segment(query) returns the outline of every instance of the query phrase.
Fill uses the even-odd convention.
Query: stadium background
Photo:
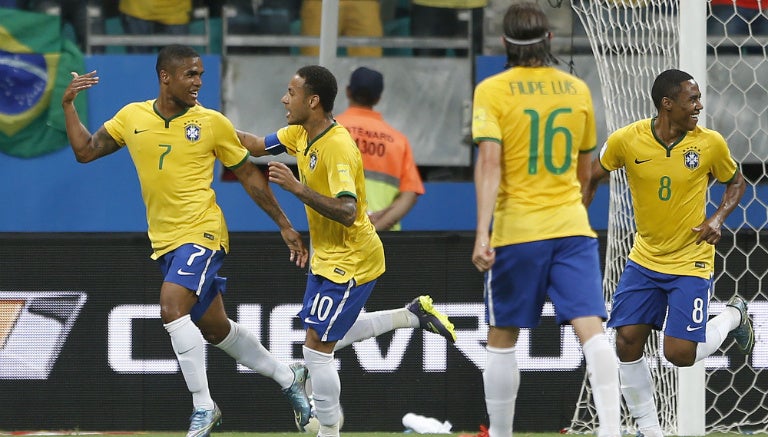
[[[2,412],[4,429],[173,430],[185,428],[190,402],[180,373],[141,373],[116,371],[110,362],[110,315],[115,308],[130,305],[155,305],[160,277],[151,260],[138,184],[128,156],[114,156],[84,167],[74,162],[68,149],[32,160],[4,157],[0,161],[0,196],[8,201],[0,219],[1,290],[11,292],[85,292],[88,298],[46,379],[0,378]],[[384,235],[389,267],[369,305],[369,311],[401,306],[421,292],[430,292],[438,303],[450,305],[461,335],[481,331],[481,278],[469,261],[474,214],[474,192],[471,183],[441,182],[427,184],[427,193],[410,215],[410,232]],[[486,421],[482,393],[481,364],[469,358],[461,349],[448,345],[443,352],[432,336],[416,333],[405,341],[407,347],[393,371],[365,372],[352,348],[339,352],[347,431],[401,430],[401,416],[408,411],[453,422],[455,429],[473,429]],[[301,301],[305,276],[290,266],[267,218],[247,200],[238,184],[213,182],[233,231],[233,251],[222,274],[231,277],[226,306],[234,319],[242,305],[261,305],[260,334],[268,348],[277,340],[270,333],[270,313],[276,308]],[[524,370],[516,418],[517,429],[528,431],[556,431],[569,424],[585,371],[578,350],[560,350],[568,333],[555,327],[552,317],[544,317],[542,327],[530,334],[530,369]],[[277,431],[294,429],[289,408],[272,381],[238,371],[230,359],[215,348],[209,348],[210,384],[224,412],[226,430]],[[105,81],[88,95],[92,130],[125,102],[155,96],[154,57],[91,56],[87,60],[88,69],[98,69]],[[138,318],[130,322],[132,359],[172,360],[173,356],[158,318]],[[206,81],[203,104],[218,108],[221,58],[205,56]],[[605,247],[604,231],[608,213],[605,188],[589,212],[594,226],[601,231],[601,247]],[[284,193],[276,193],[299,229],[305,229],[301,205]],[[753,247],[764,233],[745,232],[738,235],[744,248]],[[379,352],[387,357],[395,336],[387,335],[378,339]],[[768,260],[757,256],[749,261],[755,271],[764,271]],[[292,345],[291,357],[300,358],[300,343]],[[482,347],[481,335],[473,335],[475,352]],[[738,272],[738,257],[728,258],[730,268]],[[564,362],[569,370],[552,371]]]

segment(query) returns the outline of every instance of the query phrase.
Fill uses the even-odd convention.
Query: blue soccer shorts
[[[646,268],[630,260],[623,271],[615,292],[608,326],[614,328],[628,325],[647,324],[658,330],[664,329],[665,335],[696,342],[706,342],[706,324],[708,320],[708,306],[712,285],[712,278],[706,279],[701,277],[676,275],[660,273]]]
[[[485,274],[484,295],[486,307],[486,320],[491,326],[504,327],[533,328],[539,325],[544,302],[548,295],[554,306],[557,324],[565,324],[576,318],[590,316],[607,317],[602,290],[597,238],[582,236],[575,236],[508,245],[496,248],[496,257],[493,267]]]
[[[217,275],[226,253],[222,250],[212,250],[196,244],[185,244],[165,254],[158,259],[161,271],[165,281],[180,285],[188,289],[197,295],[198,301],[192,308],[190,314],[191,319],[196,322],[201,318],[217,295],[226,291],[226,279]]]
[[[343,338],[355,322],[368,299],[375,285],[376,279],[358,286],[353,279],[346,283],[340,284],[331,281],[323,277],[309,272],[302,308],[298,315],[301,319],[305,329],[311,328],[317,332],[322,342],[334,342]]]

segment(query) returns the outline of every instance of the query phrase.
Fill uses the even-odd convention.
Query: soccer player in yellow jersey
[[[297,422],[307,423],[312,408],[304,389],[306,369],[303,365],[289,365],[279,361],[264,348],[254,334],[227,317],[222,298],[226,288],[226,279],[217,275],[229,247],[227,227],[211,186],[216,158],[232,170],[253,200],[275,221],[290,252],[290,260],[300,267],[304,267],[309,256],[300,236],[277,203],[265,177],[248,159],[249,154],[239,141],[233,124],[220,113],[197,104],[198,93],[202,85],[201,77],[204,71],[200,56],[191,47],[172,45],[159,51],[156,67],[160,89],[157,99],[127,104],[92,135],[80,121],[73,102],[79,92],[96,85],[99,81],[95,71],[81,75],[75,74],[62,100],[69,140],[77,161],[87,163],[127,147],[137,172],[146,209],[149,237],[153,250],[152,258],[158,261],[164,278],[160,291],[161,318],[168,333],[194,405],[188,437],[206,437],[221,418],[221,412],[210,396],[205,365],[205,340],[226,352],[239,363],[278,382],[294,408]]]
[[[616,349],[620,364],[620,377],[623,396],[642,433],[647,437],[662,436],[653,395],[653,385],[643,351],[651,330],[664,329],[664,356],[675,366],[690,366],[715,352],[731,332],[741,350],[749,354],[754,344],[754,333],[745,300],[735,294],[722,313],[708,321],[708,306],[713,278],[715,245],[720,239],[722,226],[726,218],[737,206],[745,190],[745,183],[723,137],[719,133],[696,125],[703,106],[699,88],[691,74],[671,68],[656,77],[651,90],[651,97],[658,112],[656,117],[635,122],[618,130],[609,136],[592,166],[590,183],[586,184],[583,199],[588,207],[599,181],[615,170],[625,168],[632,199],[637,230],[629,258],[615,291],[608,326],[616,328]],[[706,217],[707,192],[710,177],[727,185],[720,205],[712,215]]]
[[[351,343],[398,328],[419,327],[441,335],[451,342],[455,341],[454,327],[445,315],[435,311],[430,296],[420,296],[402,309],[360,314],[378,279],[385,272],[385,260],[382,242],[368,216],[363,162],[360,151],[347,130],[333,120],[332,111],[338,89],[336,79],[330,71],[322,66],[311,65],[300,68],[292,77],[282,101],[287,110],[287,126],[263,138],[244,132],[237,132],[242,142],[255,157],[286,152],[296,157],[299,174],[298,180],[289,167],[279,162],[269,162],[269,179],[297,197],[305,204],[313,253],[302,308],[299,314],[306,332],[303,354],[311,376],[315,413],[320,424],[318,436],[337,437],[339,432],[341,384],[334,360],[334,351]]]
[[[478,83],[474,92],[472,134],[479,151],[475,170],[477,225],[472,260],[477,269],[485,274],[484,295],[488,325],[487,362],[483,377],[490,437],[508,437],[512,435],[516,398],[520,382],[515,350],[520,329],[537,327],[546,296],[553,302],[558,324],[571,324],[581,343],[600,423],[598,436],[620,436],[619,392],[616,357],[603,330],[602,323],[607,316],[602,290],[597,238],[589,223],[586,209],[582,203],[580,184],[587,181],[592,152],[596,146],[596,128],[590,91],[583,81],[552,66],[549,24],[546,16],[536,3],[511,4],[504,17],[504,43],[507,54],[507,69]]]

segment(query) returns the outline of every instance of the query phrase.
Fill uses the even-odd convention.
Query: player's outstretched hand
[[[281,229],[281,236],[288,247],[290,251],[290,261],[295,263],[296,266],[301,268],[305,267],[308,257],[308,250],[304,244],[300,234],[293,228]]]
[[[96,70],[80,75],[75,72],[69,73],[74,77],[63,94],[62,103],[63,105],[72,103],[80,91],[90,88],[99,82],[99,78],[96,74]]]

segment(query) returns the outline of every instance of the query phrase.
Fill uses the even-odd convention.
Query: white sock
[[[294,377],[293,372],[288,365],[276,359],[259,341],[256,336],[244,327],[229,319],[231,329],[229,334],[225,339],[215,346],[219,348],[235,359],[239,363],[258,373],[274,380],[284,389],[289,387],[293,382]]]
[[[516,399],[520,383],[520,374],[516,358],[515,348],[498,348],[486,346],[487,361],[486,368],[483,373],[483,377],[486,407],[489,417],[489,437],[508,437],[512,435]]]
[[[333,353],[328,354],[313,350],[304,345],[303,352],[306,366],[311,376],[312,386],[312,393],[315,404],[316,415],[320,424],[320,430],[318,435],[327,436],[339,436],[338,424],[340,417],[340,398],[341,386],[339,376],[335,366]]]
[[[192,395],[194,408],[210,410],[215,407],[209,390],[205,364],[205,343],[199,330],[191,320],[188,314],[174,321],[163,325],[170,336],[172,347],[175,353],[188,388]]]
[[[653,383],[648,365],[644,356],[636,361],[619,363],[619,372],[621,385],[621,389],[624,400],[631,414],[636,420],[638,427],[642,430],[647,430],[661,434],[661,428],[659,422],[658,414],[654,398],[654,388]]]
[[[343,338],[336,343],[334,350],[338,350],[355,342],[375,337],[381,334],[400,328],[414,328],[419,327],[419,322],[418,317],[406,308],[399,308],[401,309],[378,311],[370,313],[361,313],[353,325]]]
[[[598,437],[610,436],[619,437],[621,434],[620,430],[621,420],[619,379],[617,359],[615,354],[604,334],[600,333],[587,340],[582,346],[582,350],[586,363],[586,368],[599,421]]]
[[[695,362],[701,361],[716,351],[726,339],[729,332],[738,327],[741,321],[741,314],[736,308],[730,307],[726,307],[722,312],[715,317],[709,320],[706,325],[706,342],[697,344]]]

